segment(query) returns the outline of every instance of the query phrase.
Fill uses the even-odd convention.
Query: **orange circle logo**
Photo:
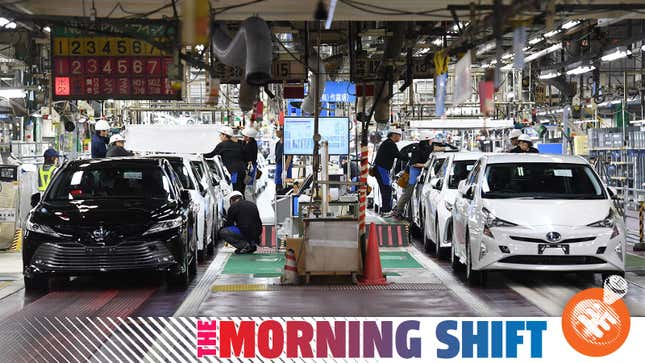
[[[621,298],[626,291],[626,283],[624,279],[618,278],[623,281],[616,280],[621,287],[624,282],[625,290],[608,289],[607,282],[605,284],[605,289],[599,288],[593,288],[587,289],[575,295],[566,305],[562,315],[562,327],[564,335],[569,344],[577,351],[588,356],[597,357],[609,355],[619,349],[625,341],[629,333],[630,327],[630,315],[627,307]]]

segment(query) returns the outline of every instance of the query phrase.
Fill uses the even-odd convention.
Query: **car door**
[[[467,218],[467,230],[469,234],[469,240],[472,243],[479,241],[483,230],[485,219],[483,216],[482,207],[481,188],[483,181],[485,178],[485,162],[483,159],[479,164],[473,179],[474,181],[472,185],[473,191],[473,196],[471,200],[469,200]]]
[[[450,163],[450,159],[438,159],[438,162],[433,165],[433,176],[431,180],[438,179],[442,181],[439,188],[435,188],[430,185],[426,214],[428,236],[434,238],[437,234],[437,210],[441,196],[442,191],[444,187],[443,179],[447,173],[446,171]]]
[[[453,243],[457,256],[465,256],[465,236],[468,220],[468,216],[470,208],[470,201],[465,194],[465,191],[475,184],[479,173],[481,161],[480,159],[474,166],[462,185],[464,187],[459,189],[455,200],[453,212]]]

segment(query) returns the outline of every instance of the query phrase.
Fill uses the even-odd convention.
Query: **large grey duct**
[[[569,104],[574,96],[575,96],[577,92],[575,87],[572,83],[568,82],[565,76],[563,75],[550,79],[543,80],[546,84],[554,86],[555,88],[559,90],[562,96],[562,103]]]
[[[309,58],[309,66],[313,72],[310,76],[309,85],[310,83],[309,91],[302,103],[301,110],[308,114],[314,114],[316,87],[318,90],[318,94],[319,102],[324,92],[326,82],[329,78],[325,69],[323,61],[315,51],[311,50]],[[315,73],[319,74],[318,83]]]
[[[272,36],[271,31],[266,22],[260,18],[256,17],[249,17],[241,25],[235,37],[231,38],[226,30],[219,25],[215,25],[212,38],[213,51],[219,61],[229,66],[241,66],[245,68],[245,77],[246,81],[249,85],[260,86],[266,85],[271,79],[272,53]]]
[[[388,32],[392,33],[392,36],[386,39],[384,46],[383,62],[384,66],[389,67],[394,72],[393,79],[397,79],[399,73],[395,72],[396,67],[390,65],[401,57],[401,52],[404,42],[408,24],[404,22],[390,22],[387,28]],[[390,88],[387,81],[380,81],[376,83],[375,90],[375,97],[377,96],[380,89],[384,87],[380,98],[375,101],[375,105],[374,120],[378,123],[386,123],[389,119],[389,106]]]
[[[252,110],[258,97],[259,87],[254,85],[249,84],[241,79],[238,99],[238,103],[240,108],[242,112],[247,112]]]

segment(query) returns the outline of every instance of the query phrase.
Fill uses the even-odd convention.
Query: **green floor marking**
[[[226,264],[222,273],[225,274],[252,274],[260,277],[272,277],[281,275],[285,262],[284,254],[248,254],[246,255],[231,255]]]
[[[380,251],[381,262],[382,268],[387,269],[415,268],[423,268],[408,252],[404,251]]]
[[[645,268],[645,258],[640,256],[627,253],[626,255],[625,266],[628,269],[641,268]]]

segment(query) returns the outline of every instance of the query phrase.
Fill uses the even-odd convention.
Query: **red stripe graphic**
[[[388,243],[390,247],[391,245],[392,247],[393,243],[392,226],[390,225],[388,225]]]
[[[271,228],[271,239],[269,243],[269,246],[278,248],[276,238],[276,230],[273,225]]]
[[[260,239],[260,245],[262,246],[266,246],[265,239],[266,226],[262,226],[262,233]]]
[[[403,237],[402,228],[400,225],[397,229],[397,231],[399,242],[398,240],[399,244],[397,245],[402,246],[404,245]]]
[[[382,229],[383,231],[382,225],[379,225],[377,229],[378,229],[379,238],[378,243],[379,241],[379,246],[382,246],[383,244]]]
[[[294,266],[285,266],[284,269],[286,270],[293,271],[297,271],[296,267]]]

